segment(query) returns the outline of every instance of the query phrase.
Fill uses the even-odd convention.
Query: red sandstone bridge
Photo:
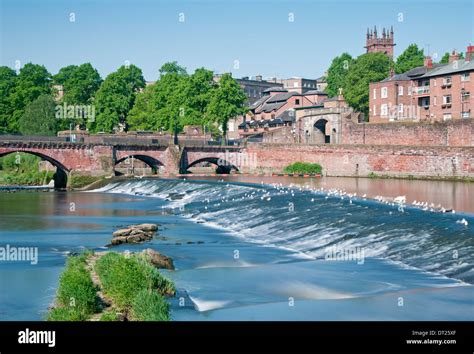
[[[221,171],[237,170],[241,172],[281,172],[285,166],[296,161],[319,163],[323,166],[323,174],[329,176],[368,176],[374,173],[381,176],[404,177],[474,178],[474,145],[454,146],[432,145],[421,146],[407,145],[324,144],[278,144],[250,143],[245,146],[211,146],[205,141],[183,141],[177,146],[167,139],[154,138],[150,139],[115,136],[111,137],[91,136],[92,141],[80,142],[67,142],[64,138],[52,137],[0,136],[0,157],[17,152],[24,152],[36,155],[57,167],[55,187],[66,187],[68,178],[72,174],[97,175],[115,175],[115,166],[130,157],[138,159],[165,174],[183,173],[197,164],[205,161],[222,167]]]
[[[152,168],[166,174],[184,173],[190,168],[202,162],[208,162],[220,167],[221,171],[227,172],[240,170],[232,161],[241,161],[240,155],[242,148],[235,146],[210,146],[207,141],[184,142],[178,145],[170,144],[168,140],[153,139],[113,138],[104,138],[93,143],[69,142],[64,138],[58,137],[30,136],[0,136],[0,157],[13,153],[20,152],[33,154],[49,162],[57,168],[55,179],[55,187],[61,188],[67,185],[68,177],[72,174],[77,174],[98,176],[103,175],[111,175],[115,173],[115,166],[129,158],[134,158],[142,161]]]

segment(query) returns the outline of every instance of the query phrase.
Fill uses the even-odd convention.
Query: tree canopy
[[[85,63],[78,66],[72,65],[59,69],[61,70],[57,74],[53,76],[54,83],[63,85],[64,95],[61,101],[74,105],[82,105],[91,104],[95,94],[101,84],[102,80],[97,70],[89,63]]]
[[[417,44],[410,44],[407,48],[402,54],[398,56],[395,65],[395,72],[398,74],[403,73],[414,68],[419,66],[423,66],[424,60],[424,54],[423,50],[418,48]]]
[[[343,88],[345,85],[346,76],[350,67],[354,61],[351,55],[347,53],[344,53],[337,57],[334,58],[328,70],[326,93],[331,97],[337,95],[339,91],[339,88]]]
[[[218,126],[225,135],[228,119],[244,112],[243,106],[246,99],[245,95],[235,80],[228,74],[223,75],[217,84],[213,79],[213,72],[203,68],[197,68],[193,74],[189,75],[184,68],[180,67],[176,62],[164,64],[160,70],[160,79],[153,85],[148,86],[137,98],[135,105],[130,112],[128,119],[129,129],[136,130],[173,131],[175,126],[179,131],[186,125],[197,125],[204,126],[215,134],[219,134]]]
[[[349,105],[358,111],[365,113],[366,117],[367,117],[369,105],[369,83],[379,81],[387,77],[389,73],[391,62],[390,58],[383,53],[367,53],[358,57],[349,68],[346,78],[344,89],[344,96]]]
[[[442,64],[448,64],[449,62],[450,53],[448,52],[446,52],[442,57],[439,63]],[[459,55],[459,59],[464,59],[464,55],[463,52],[460,52]]]
[[[27,135],[56,135],[58,120],[55,116],[55,107],[56,105],[53,98],[50,94],[42,94],[35,100],[29,104],[27,106],[24,113],[19,120],[19,127],[22,134]]]
[[[116,71],[107,76],[97,92],[95,99],[96,111],[96,116],[94,121],[88,121],[88,128],[93,132],[104,132],[113,133],[114,129],[118,129],[120,124],[126,124],[126,120],[129,112],[132,108],[134,104],[137,92],[145,86],[145,81],[143,77],[141,69],[133,65],[128,66],[122,66]]]
[[[5,66],[1,66],[0,69],[0,133],[6,133],[13,130],[12,122],[13,123],[12,119],[15,109],[12,98],[11,96],[15,89],[17,76],[15,71]]]

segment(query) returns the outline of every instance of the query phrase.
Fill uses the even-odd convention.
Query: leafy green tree
[[[449,62],[450,53],[448,52],[446,52],[442,57],[439,63],[442,64],[448,64]],[[461,51],[459,54],[459,59],[464,59],[464,55]]]
[[[86,63],[78,66],[73,65],[62,68],[53,78],[55,83],[63,85],[64,95],[62,100],[68,104],[77,105],[84,105],[92,103],[95,93],[99,88],[102,80],[97,70],[89,63]]]
[[[365,113],[366,117],[368,113],[369,97],[369,83],[379,81],[387,77],[389,73],[391,62],[388,56],[383,53],[367,53],[358,57],[355,61],[349,68],[346,78],[344,90],[344,96],[349,105],[356,110]]]
[[[11,95],[13,109],[13,113],[10,121],[8,130],[11,132],[19,132],[18,120],[23,116],[26,106],[35,100],[41,95],[51,93],[51,75],[44,66],[30,63],[27,63],[20,71],[16,79],[16,83],[15,88]]]
[[[55,102],[53,98],[50,94],[43,94],[28,105],[25,110],[19,121],[20,132],[25,135],[55,135],[57,132],[58,121],[55,116]]]
[[[416,67],[423,66],[424,60],[424,54],[423,50],[418,48],[417,44],[410,44],[404,52],[400,55],[397,58],[395,66],[395,72],[398,74],[403,73]]]
[[[345,87],[345,79],[348,72],[350,66],[353,64],[354,60],[349,53],[344,53],[337,57],[334,58],[328,70],[326,93],[332,97],[338,95],[339,89]]]
[[[109,74],[98,90],[95,98],[96,112],[96,116],[94,122],[88,122],[89,129],[94,132],[102,131],[111,133],[121,124],[125,124],[129,112],[132,108],[134,104],[137,92],[145,86],[145,81],[143,77],[141,69],[133,65],[120,67],[116,72]]]
[[[160,69],[160,78],[156,83],[145,88],[144,92],[138,95],[136,102],[129,115],[127,122],[131,130],[155,130],[159,131],[164,130],[173,131],[173,126],[183,104],[179,98],[184,96],[180,91],[188,77],[187,72],[174,62],[170,63],[165,63]]]
[[[217,123],[221,128],[223,137],[225,137],[227,133],[227,124],[229,119],[245,113],[248,109],[244,104],[246,100],[246,96],[239,84],[232,78],[230,74],[223,74],[220,79],[217,88],[212,91],[212,95],[208,106],[207,105],[206,114],[209,121]]]
[[[5,66],[1,66],[0,69],[0,133],[7,133],[11,131],[11,127],[13,116],[14,108],[13,101],[11,96],[15,89],[16,83],[16,72],[10,68]]]
[[[168,74],[173,74],[182,75],[186,76],[187,74],[186,68],[185,68],[181,66],[175,61],[171,62],[168,62],[162,65],[163,66],[159,69],[160,77],[165,75]]]

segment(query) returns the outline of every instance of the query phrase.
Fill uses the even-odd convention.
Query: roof
[[[271,96],[267,95],[265,96],[263,96],[256,101],[249,107],[251,111],[252,110],[257,108],[261,105]]]
[[[281,119],[284,122],[294,122],[295,120],[295,110],[293,109],[287,109],[289,110],[285,110],[281,115],[277,117],[277,119]]]
[[[279,109],[286,104],[286,100],[284,101],[272,103],[265,103],[261,108],[258,113],[263,112],[268,113]]]
[[[393,77],[388,77],[380,82],[401,81],[407,81],[415,79],[446,75],[453,73],[466,71],[470,71],[474,70],[474,61],[457,60],[455,62],[447,64],[440,64],[438,63],[433,65],[433,68],[429,69],[427,67],[423,66],[416,67],[406,72],[392,76]]]
[[[322,83],[327,81],[327,77],[326,76],[322,76],[318,78],[315,80],[319,83]]]
[[[420,78],[426,78],[445,75],[462,72],[467,71],[474,71],[474,60],[467,61],[463,59],[461,60],[457,60],[445,65],[439,66],[429,71]]]
[[[270,97],[266,102],[267,103],[273,103],[277,102],[286,101],[291,97],[295,95],[298,95],[298,93],[294,92],[284,92],[286,93],[282,93],[276,94]]]
[[[278,92],[288,92],[287,90],[282,87],[276,86],[275,86],[264,90],[263,93]]]
[[[328,94],[322,91],[318,90],[312,90],[305,92],[304,95],[323,95],[327,96]]]

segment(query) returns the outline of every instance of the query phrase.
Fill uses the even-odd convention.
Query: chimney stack
[[[469,61],[474,60],[474,46],[470,45],[467,48],[465,58],[466,61]]]
[[[455,61],[459,60],[459,53],[457,53],[454,49],[451,54],[449,56],[449,63],[453,63]]]
[[[424,60],[424,66],[429,69],[433,68],[433,64],[432,59],[430,56],[426,56]]]

